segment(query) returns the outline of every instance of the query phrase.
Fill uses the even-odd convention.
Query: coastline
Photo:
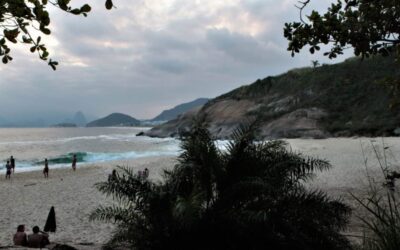
[[[0,199],[2,203],[0,207],[0,247],[13,245],[12,238],[18,224],[26,224],[27,234],[31,233],[32,227],[37,225],[42,229],[46,221],[51,206],[55,207],[57,222],[57,233],[50,233],[50,241],[69,245],[92,244],[93,248],[83,247],[77,249],[97,249],[108,240],[114,228],[113,224],[97,222],[90,222],[87,217],[97,206],[112,204],[112,199],[105,196],[94,187],[95,183],[107,180],[108,176],[116,165],[127,166],[137,170],[146,168],[150,168],[150,178],[159,178],[161,170],[174,165],[174,157],[150,157],[125,161],[115,162],[79,167],[75,172],[70,168],[64,168],[50,169],[49,179],[45,179],[41,171],[34,171],[15,173],[10,181],[4,179],[4,175],[0,175]]]
[[[96,222],[89,222],[88,216],[97,206],[112,204],[112,199],[107,197],[94,188],[95,183],[107,180],[108,176],[117,165],[130,167],[136,170],[142,170],[147,167],[150,171],[150,178],[159,180],[163,169],[172,168],[176,162],[176,156],[153,156],[149,157],[87,165],[78,165],[77,171],[73,172],[71,167],[52,169],[50,165],[50,179],[44,179],[41,170],[17,173],[13,175],[11,181],[5,180],[3,172],[0,176],[0,199],[3,203],[0,207],[0,247],[12,245],[12,237],[18,224],[25,224],[29,234],[34,224],[43,228],[51,206],[55,207],[57,222],[57,233],[49,235],[51,242],[61,243],[74,246],[78,249],[100,249],[101,245],[107,242],[114,228],[112,224]],[[357,234],[361,234],[358,222],[355,217],[360,214],[357,204],[350,194],[350,192],[361,197],[367,190],[366,168],[363,160],[368,157],[368,174],[378,180],[382,179],[382,173],[371,145],[373,144],[380,149],[387,147],[388,159],[393,170],[400,170],[399,158],[400,148],[400,137],[387,137],[385,138],[333,138],[316,140],[292,139],[285,139],[289,144],[289,149],[304,155],[328,160],[332,165],[332,169],[321,173],[316,172],[316,178],[307,185],[312,189],[319,189],[327,192],[329,196],[341,198],[354,209],[348,232]]]

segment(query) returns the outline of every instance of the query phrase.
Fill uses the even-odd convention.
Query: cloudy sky
[[[80,110],[87,114],[99,117],[107,115],[112,112],[122,112],[141,119],[153,117],[163,110],[200,97],[215,97],[239,86],[253,82],[257,79],[286,72],[291,68],[309,66],[312,59],[334,64],[320,55],[310,55],[305,51],[293,59],[286,50],[287,43],[283,37],[283,26],[285,22],[298,21],[298,11],[294,6],[297,0],[114,0],[117,8],[108,12],[104,7],[104,0],[73,0],[72,4],[78,6],[88,2],[92,7],[92,11],[87,18],[69,15],[57,10],[51,10],[52,20],[51,28],[54,33],[45,39],[53,58],[61,63],[56,72],[29,52],[29,47],[21,46],[13,46],[13,63],[6,65],[0,65],[0,116],[7,119],[31,119],[49,117],[59,119]],[[325,10],[331,0],[314,0],[309,9]]]

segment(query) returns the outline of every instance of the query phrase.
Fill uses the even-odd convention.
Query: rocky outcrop
[[[326,131],[318,125],[318,121],[327,116],[326,112],[318,108],[312,108],[308,109],[299,109],[284,115],[275,120],[266,123],[261,126],[260,133],[260,137],[265,138],[324,138],[330,136],[330,133]]]
[[[231,136],[233,131],[241,124],[251,122],[257,117],[245,115],[254,108],[254,103],[250,101],[243,101],[227,100],[211,106],[204,110],[197,109],[186,113],[177,119],[156,127],[144,133],[144,135],[155,137],[176,137],[188,131],[192,125],[195,118],[198,114],[206,115],[206,120],[208,123],[209,129],[213,136],[220,139],[227,139]],[[316,108],[309,109],[299,109],[282,116],[271,122],[260,122],[258,137],[264,139],[289,138],[324,138],[331,135],[322,129],[318,124],[319,120],[327,115],[323,110]]]
[[[146,135],[152,137],[158,137],[162,138],[169,137],[178,137],[180,133],[189,130],[192,124],[193,120],[197,115],[200,110],[200,107],[193,109],[179,116],[175,119],[161,125],[153,127],[152,129],[145,132],[143,133]]]
[[[389,88],[382,84],[387,81],[388,77],[400,79],[400,72],[393,57],[374,57],[376,58],[362,60],[352,59],[339,64],[322,66],[314,69],[310,68],[296,69],[281,75],[258,80],[252,84],[238,88],[209,101],[200,109],[190,111],[167,123],[155,127],[144,134],[151,136],[160,137],[176,136],[189,130],[193,122],[193,118],[197,116],[205,117],[213,136],[220,139],[229,138],[233,131],[241,124],[257,120],[259,128],[258,139],[281,138],[323,138],[333,136],[352,136],[356,135],[373,136],[400,135],[400,108],[393,108],[393,96]]]
[[[205,98],[198,98],[196,100],[178,105],[170,109],[166,110],[165,110],[160,114],[154,118],[149,121],[154,122],[169,121],[175,119],[180,115],[191,110],[192,109],[198,108],[204,105],[209,99]]]

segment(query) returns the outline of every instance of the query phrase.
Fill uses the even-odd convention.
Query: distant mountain
[[[162,121],[167,121],[172,120],[176,118],[180,115],[194,108],[198,108],[198,107],[202,106],[210,100],[207,98],[198,98],[196,100],[178,105],[171,109],[166,110],[154,118],[149,121],[153,122]]]
[[[84,114],[80,111],[78,111],[70,118],[66,119],[62,122],[58,124],[74,124],[79,127],[83,127],[86,126],[87,122],[87,120]]]
[[[119,126],[136,126],[140,125],[140,121],[128,115],[127,115],[120,113],[113,113],[105,117],[91,122],[86,125],[88,127],[100,127]]]
[[[78,126],[86,126],[87,122],[86,118],[82,112],[80,111],[78,111],[74,116],[72,120],[72,123],[76,124]]]
[[[249,85],[240,87],[230,92],[211,100],[200,109],[193,112],[188,112],[164,124],[155,127],[144,133],[149,136],[160,137],[177,136],[188,131],[193,123],[193,118],[200,115],[206,117],[209,129],[214,138],[228,138],[239,125],[257,119],[258,123],[258,139],[306,137],[304,138],[318,138],[361,135],[366,136],[383,136],[400,135],[400,109],[391,107],[396,103],[390,88],[385,85],[388,79],[398,79],[400,75],[398,64],[394,57],[379,57],[365,59],[355,58],[349,59],[342,63],[331,65],[325,65],[315,68],[308,68],[294,69],[284,74],[260,79]]]

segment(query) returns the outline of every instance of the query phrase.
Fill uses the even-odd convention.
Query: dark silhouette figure
[[[6,166],[6,174],[5,178],[7,179],[11,179],[11,165],[9,161],[7,161],[5,168]]]
[[[49,240],[49,236],[47,233],[43,232],[41,232],[38,226],[34,226],[32,229],[33,233],[28,236],[28,247],[35,248],[43,248],[47,245],[50,244]]]
[[[77,160],[76,154],[73,155],[72,164],[72,168],[75,172],[76,168]]]
[[[13,239],[14,245],[19,246],[27,246],[27,236],[25,232],[25,225],[20,225],[17,227],[17,231],[14,235]]]
[[[12,155],[10,158],[11,169],[12,167],[13,173],[15,173],[15,157],[14,159]]]
[[[45,178],[48,178],[49,170],[48,162],[47,157],[44,162],[44,166],[43,173]]]
[[[143,170],[143,175],[144,179],[148,178],[149,176],[149,172],[148,168],[145,168],[144,172]]]
[[[56,232],[56,221],[55,210],[53,206],[52,206],[49,212],[48,217],[45,224],[44,229],[45,232]]]
[[[114,168],[111,174],[109,174],[108,179],[108,181],[111,181],[115,179],[117,175],[117,173],[115,169]]]

